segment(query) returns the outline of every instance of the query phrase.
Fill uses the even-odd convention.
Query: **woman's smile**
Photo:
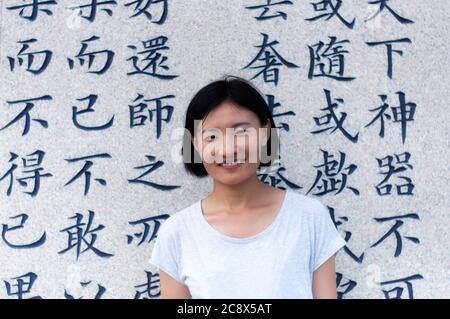
[[[236,162],[232,163],[228,163],[218,164],[218,166],[228,171],[232,171],[235,170],[243,165],[244,164],[239,162]]]

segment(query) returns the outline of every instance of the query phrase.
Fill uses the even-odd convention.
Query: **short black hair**
[[[272,153],[271,145],[273,140],[276,146],[280,145],[276,127],[273,118],[272,113],[262,93],[248,81],[239,77],[230,75],[226,75],[221,79],[210,83],[202,88],[195,94],[190,103],[186,112],[185,127],[185,138],[183,142],[183,148],[181,151],[183,155],[183,161],[185,168],[189,173],[199,177],[207,176],[208,174],[202,162],[200,161],[195,162],[194,158],[200,159],[199,155],[192,143],[191,137],[195,136],[194,127],[194,121],[203,119],[214,109],[220,105],[223,101],[230,101],[256,114],[261,124],[266,125],[269,119],[271,126],[271,131],[269,139],[262,149],[262,154],[267,154],[270,159],[265,163],[261,161],[258,169],[262,166],[271,166],[278,157],[278,147]],[[188,155],[184,155],[184,147],[190,147],[190,151]],[[186,136],[189,131],[192,136]],[[184,158],[191,155],[189,160]]]

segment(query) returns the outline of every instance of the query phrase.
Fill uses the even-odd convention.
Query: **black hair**
[[[269,155],[269,161],[265,162],[261,159],[258,169],[262,166],[270,166],[278,157],[278,148],[272,151],[271,146],[273,140],[275,145],[279,145],[277,130],[272,115],[271,111],[262,93],[248,81],[236,76],[226,75],[223,79],[212,82],[202,88],[195,94],[190,103],[186,112],[185,127],[185,134],[182,152],[185,169],[190,173],[198,177],[203,177],[208,175],[199,155],[192,143],[191,137],[195,136],[194,127],[194,120],[202,120],[214,109],[220,105],[223,101],[230,101],[256,114],[261,124],[266,125],[270,120],[271,132],[268,141],[262,148],[261,153]],[[185,156],[184,147],[189,147],[190,151]],[[192,136],[187,136],[188,131]],[[197,157],[197,161],[193,160]],[[185,158],[190,155],[190,158]]]

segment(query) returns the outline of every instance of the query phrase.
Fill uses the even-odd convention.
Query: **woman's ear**
[[[198,149],[197,143],[196,143],[197,141],[195,137],[193,137],[191,139],[192,145],[193,145],[195,150],[199,153],[200,153]]]
[[[270,119],[268,119],[266,125],[264,126],[265,130],[266,128],[265,133],[267,135],[263,136],[264,140],[261,145],[264,146],[267,144],[269,139],[270,139],[271,129],[271,124]]]

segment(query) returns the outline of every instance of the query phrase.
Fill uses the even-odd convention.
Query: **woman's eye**
[[[240,130],[236,130],[236,134],[241,134],[246,132],[246,129],[238,129]]]
[[[211,140],[215,139],[215,135],[209,135],[211,136],[207,136],[206,139],[207,141],[211,141]]]

